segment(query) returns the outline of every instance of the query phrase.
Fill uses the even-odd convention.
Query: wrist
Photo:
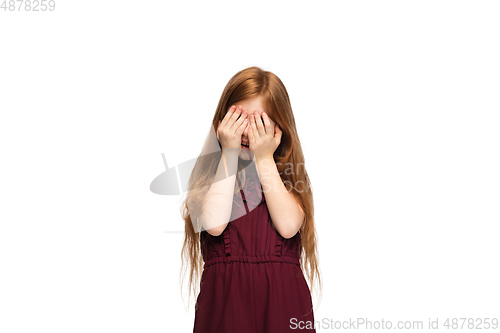
[[[239,156],[241,152],[241,148],[224,148],[223,146],[222,151],[222,153],[225,157],[230,158],[239,157]]]
[[[271,163],[275,164],[273,155],[264,155],[262,156],[255,156],[255,160],[257,164],[264,163]]]
[[[223,168],[226,179],[236,174],[237,170],[238,162],[239,152],[237,152],[235,148],[223,148],[220,160],[220,164]]]

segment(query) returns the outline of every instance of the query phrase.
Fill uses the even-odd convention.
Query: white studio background
[[[186,310],[180,296],[179,281],[182,236],[183,224],[179,211],[182,196],[158,196],[149,191],[150,182],[165,169],[161,152],[172,167],[198,155],[225,84],[239,70],[256,65],[279,76],[288,89],[314,192],[321,267],[324,285],[322,302],[315,301],[315,319],[422,320],[427,325],[428,319],[500,317],[499,254],[500,86],[500,4],[495,1],[274,1],[260,2],[68,1],[56,0],[56,11],[0,10],[0,137],[1,141],[0,332],[192,332],[194,309]]]

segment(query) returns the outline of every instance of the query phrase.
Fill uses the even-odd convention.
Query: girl
[[[182,213],[185,224],[185,236],[182,252],[183,269],[189,262],[189,291],[196,294],[195,286],[201,272],[200,291],[196,300],[194,332],[245,333],[290,332],[302,327],[301,332],[315,332],[311,293],[302,270],[307,273],[311,287],[316,282],[321,288],[314,222],[313,198],[288,94],[281,80],[274,74],[256,67],[250,67],[237,73],[225,87],[212,122],[213,128],[196,163],[189,179],[187,195],[182,207]]]

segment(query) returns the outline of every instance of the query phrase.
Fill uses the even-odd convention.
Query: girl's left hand
[[[248,131],[249,142],[249,148],[253,153],[256,159],[267,158],[272,158],[275,151],[281,142],[282,132],[278,125],[269,118],[266,113],[262,112],[262,119],[258,112],[254,110],[254,113],[250,115],[250,123]]]

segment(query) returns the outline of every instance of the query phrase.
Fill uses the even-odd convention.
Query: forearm
[[[284,185],[274,160],[271,156],[266,158],[256,159],[257,170],[259,177],[266,199],[267,206],[273,223],[277,231],[285,238],[291,238],[298,232],[304,220],[305,216],[301,207],[296,201],[291,193],[289,193]]]
[[[235,149],[223,150],[222,155],[218,166],[214,180],[207,193],[202,207],[202,211],[200,217],[200,223],[211,235],[218,236],[223,232],[229,221],[231,215],[238,160],[239,152]]]

